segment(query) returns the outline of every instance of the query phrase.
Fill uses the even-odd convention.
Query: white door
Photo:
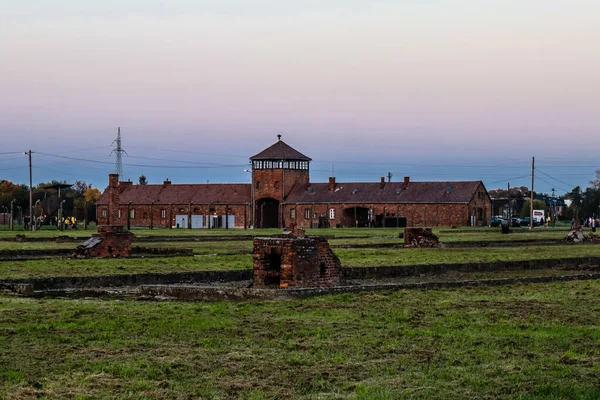
[[[226,226],[230,229],[236,228],[235,227],[235,216],[233,215],[228,215],[227,217],[228,225],[223,225]]]
[[[188,226],[188,216],[186,215],[176,215],[175,226],[177,228],[182,228],[186,229]]]
[[[203,227],[203,216],[201,215],[192,215],[192,221],[191,219],[193,229],[199,229]]]

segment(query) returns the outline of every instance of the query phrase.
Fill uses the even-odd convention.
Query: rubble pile
[[[573,228],[567,235],[564,239],[565,242],[574,243],[600,243],[600,235],[592,233],[586,236],[583,232],[581,226]]]
[[[442,247],[438,237],[433,233],[431,228],[405,228],[404,235],[404,243],[406,246],[419,247]]]
[[[585,237],[582,230],[580,226],[576,227],[574,227],[567,235],[564,239],[564,241],[572,243],[579,243],[584,241]]]
[[[597,235],[593,233],[591,233],[586,237],[585,236],[584,241],[587,242],[596,243],[600,243],[600,235]]]

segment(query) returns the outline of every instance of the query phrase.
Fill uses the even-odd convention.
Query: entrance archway
[[[369,209],[364,207],[353,207],[349,208],[346,208],[343,213],[343,227],[369,227]]]
[[[272,198],[263,198],[258,200],[256,204],[256,220],[258,228],[277,228],[280,226],[279,221],[279,201]]]

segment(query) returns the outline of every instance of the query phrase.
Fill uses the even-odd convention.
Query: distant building
[[[309,171],[311,159],[280,140],[251,158],[252,167],[252,184],[173,184],[167,180],[160,184],[135,185],[131,182],[118,182],[118,175],[110,175],[109,184],[97,204],[98,224],[118,224],[135,226],[189,228],[239,228],[250,227],[263,228],[284,227],[292,223],[299,227],[375,227],[488,225],[491,219],[491,199],[482,181],[412,182],[408,176],[401,182],[386,182],[383,176],[379,182],[337,182],[334,176],[324,183],[310,183]],[[108,205],[111,191],[119,191],[118,210],[110,222]]]

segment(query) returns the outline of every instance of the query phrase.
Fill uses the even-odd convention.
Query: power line
[[[571,187],[575,187],[576,186],[553,177],[536,168],[537,171],[551,179],[555,180],[556,181],[567,185]]]
[[[522,176],[510,178],[500,180],[491,182],[488,182],[488,184],[492,184],[496,183],[514,181],[520,179],[528,178],[531,176],[529,175],[522,175]]]
[[[250,156],[246,155],[241,155],[223,154],[215,153],[199,152],[179,150],[164,149],[152,148],[150,147],[132,146],[130,144],[129,148],[134,148],[146,150],[156,151],[163,152],[182,153],[202,155],[207,155],[227,157],[237,157],[246,158],[246,159]]]
[[[538,176],[536,179],[541,180],[541,181],[546,183],[550,185],[552,186],[550,187],[555,187],[560,189],[566,193],[570,191],[569,190],[561,187],[560,186],[556,186],[554,183],[547,181],[544,179]]]
[[[185,169],[210,168],[243,167],[247,164],[237,164],[233,165],[221,164],[209,165],[187,166],[178,166],[160,165],[138,164],[128,164],[130,163],[122,165],[135,167],[154,168],[170,168],[168,169],[177,168]],[[56,154],[42,153],[38,153],[38,154],[70,160],[112,165],[112,162],[78,158],[74,157],[62,156]]]
[[[222,164],[214,163],[199,162],[193,161],[179,160],[163,159],[161,158],[143,157],[130,156],[129,158],[136,159],[150,160],[157,161],[164,161],[182,163],[194,164],[207,165],[213,165],[217,166]]]

